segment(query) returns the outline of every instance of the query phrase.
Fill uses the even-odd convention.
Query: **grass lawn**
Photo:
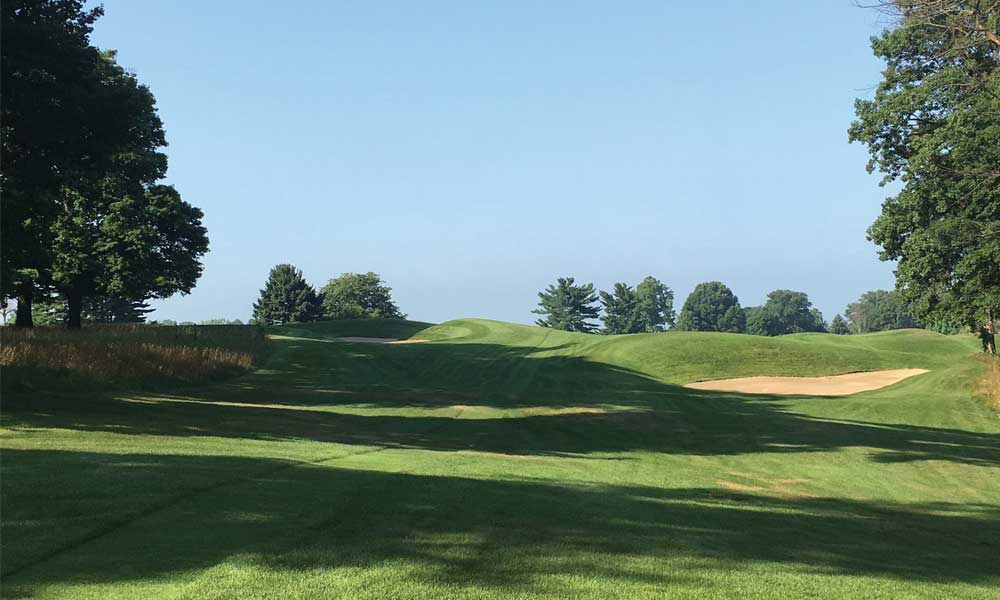
[[[0,438],[2,509],[2,593],[5,597],[114,598],[664,598],[1000,598],[1000,413],[972,392],[985,368],[974,338],[908,330],[859,336],[807,334],[770,338],[704,332],[596,337],[484,320],[458,320],[436,326],[406,322],[332,323],[274,328],[265,364],[249,374],[221,383],[162,391],[5,393]],[[886,368],[925,368],[931,371],[877,391],[841,398],[750,396],[680,388],[694,380],[753,375],[821,375]],[[383,345],[336,342],[343,336],[410,337],[432,340],[421,344]]]

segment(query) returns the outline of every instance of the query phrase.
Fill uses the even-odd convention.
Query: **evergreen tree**
[[[836,314],[830,323],[829,329],[829,333],[839,335],[849,334],[850,332],[847,322],[840,314]]]
[[[370,319],[374,318],[405,319],[406,315],[402,313],[391,297],[391,288],[386,285],[377,273],[369,272],[364,274],[346,273],[328,282],[321,290],[323,317],[330,319]]]
[[[613,294],[603,291],[599,293],[600,301],[603,306],[604,312],[602,318],[604,325],[604,332],[610,334],[629,334],[641,331],[638,308],[638,299],[636,291],[625,283],[615,283]]]
[[[598,299],[593,284],[576,285],[573,277],[557,278],[557,284],[548,286],[544,291],[538,293],[539,299],[539,308],[531,312],[544,316],[536,321],[538,325],[555,329],[591,333],[598,327],[589,320],[598,318],[599,308],[595,305]]]
[[[87,322],[96,323],[145,323],[147,314],[153,311],[144,300],[129,300],[112,296],[110,297],[90,297],[84,301],[82,309],[82,319]]]
[[[738,299],[727,286],[717,281],[698,284],[685,301],[675,327],[682,331],[709,331],[743,333],[746,329],[745,316]]]
[[[315,321],[319,313],[319,304],[315,290],[304,278],[303,273],[290,264],[280,264],[272,268],[265,286],[260,293],[260,297],[253,307],[253,316],[255,323],[266,325]]]
[[[673,307],[674,295],[671,289],[655,278],[648,276],[636,288],[638,330],[646,333],[658,332],[674,326],[676,318],[676,314]]]

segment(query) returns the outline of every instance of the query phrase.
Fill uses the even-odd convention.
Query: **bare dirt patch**
[[[853,373],[835,376],[815,377],[777,377],[763,376],[725,379],[688,383],[685,388],[713,391],[761,394],[824,396],[844,396],[866,391],[874,390],[891,385],[909,377],[927,372],[925,369],[894,369],[878,371]]]

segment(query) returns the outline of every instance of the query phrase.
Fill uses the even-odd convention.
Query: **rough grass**
[[[332,336],[385,334],[341,329],[339,323],[281,329],[265,364],[245,377],[178,393],[30,394],[30,402],[11,402],[0,431],[2,482],[2,594],[9,597],[70,598],[276,598],[280,597],[405,598],[995,598],[1000,581],[1000,417],[972,393],[987,364],[975,357],[975,340],[910,331],[864,336],[792,336],[776,339],[704,334],[667,334],[609,337],[568,334],[490,321],[462,320],[416,331],[435,342],[407,345],[331,343]],[[751,374],[808,375],[905,366],[932,370],[884,389],[843,398],[746,396],[684,389],[686,381]]]
[[[162,327],[139,325],[95,325],[74,332],[61,328],[38,327],[27,330],[0,327],[0,364],[3,391],[29,390],[130,388],[202,383],[253,369],[263,351],[266,338],[259,328],[244,326],[182,326]]]
[[[983,361],[987,364],[983,375],[975,392],[980,395],[993,407],[1000,410],[1000,361],[995,357],[983,357]]]

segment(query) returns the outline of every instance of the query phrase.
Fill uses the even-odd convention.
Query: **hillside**
[[[990,597],[1000,583],[996,559],[1000,546],[1000,418],[971,391],[983,367],[973,338],[908,330],[861,336],[809,334],[772,338],[702,333],[596,336],[464,318],[439,325],[406,322],[326,323],[275,328],[266,364],[250,374],[224,383],[163,393],[35,393],[6,409],[0,436],[3,485],[3,595],[78,598],[299,596],[481,598],[612,597],[753,598]],[[880,390],[842,398],[783,397],[695,391],[680,386],[691,381],[748,375],[820,375],[888,368],[923,368],[931,371]],[[344,343],[336,340],[353,336],[430,340],[406,345]]]

